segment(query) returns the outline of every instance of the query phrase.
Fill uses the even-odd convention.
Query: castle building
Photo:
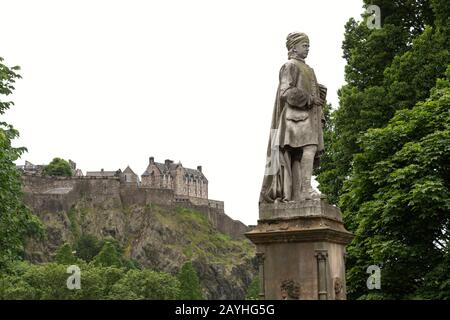
[[[31,174],[42,175],[45,167],[45,165],[35,165],[32,163],[26,160],[24,165],[16,165],[16,168],[20,171],[25,174]]]
[[[148,166],[140,178],[128,165],[124,171],[120,169],[113,171],[106,171],[102,169],[99,171],[86,171],[86,177],[93,178],[119,178],[121,182],[130,185],[135,185],[142,188],[169,189],[174,191],[174,195],[179,199],[194,198],[208,199],[208,181],[202,171],[202,167],[197,165],[197,169],[185,168],[180,162],[176,163],[168,158],[164,163],[155,162],[154,157],[150,157]],[[45,165],[34,165],[26,160],[25,165],[16,167],[25,174],[42,175]],[[73,176],[83,176],[81,170],[77,169],[75,162],[69,160],[73,172]]]
[[[36,212],[69,212],[80,199],[103,206],[103,201],[110,199],[120,207],[124,208],[133,205],[147,205],[151,204],[192,208],[204,214],[214,227],[221,232],[229,235],[234,239],[242,238],[243,233],[249,230],[242,222],[232,219],[226,215],[223,201],[208,199],[208,181],[202,171],[202,167],[197,165],[197,169],[185,168],[180,162],[176,163],[168,159],[163,163],[154,162],[154,157],[150,157],[148,166],[140,178],[128,165],[124,170],[106,171],[102,169],[98,171],[87,171],[85,176],[76,166],[75,162],[69,160],[74,176],[47,176],[42,172],[46,165],[35,165],[27,161],[23,164],[16,167],[22,172],[23,188],[27,203]]]
[[[128,184],[139,185],[140,183],[140,181],[138,176],[128,165],[127,167],[121,174],[121,181]]]
[[[35,165],[29,161],[25,161],[25,165],[16,165],[17,169],[24,174],[41,175],[43,175],[44,167],[45,169],[46,165]],[[83,176],[83,174],[81,170],[76,167],[76,163],[73,161],[69,159],[68,161],[70,165],[72,172],[72,176]]]
[[[174,190],[174,194],[178,196],[184,196],[208,199],[208,181],[204,175],[201,166],[197,166],[197,169],[184,168],[180,162],[175,164],[172,160],[168,159],[163,163],[154,162],[154,157],[150,157],[148,166],[144,173],[141,176],[141,185],[142,187],[170,189]]]
[[[121,173],[122,173],[121,169],[119,169],[115,171],[105,171],[103,168],[99,171],[87,171],[86,174],[87,177],[120,177]]]

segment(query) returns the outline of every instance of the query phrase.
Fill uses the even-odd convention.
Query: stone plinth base
[[[345,276],[345,245],[349,243],[353,237],[343,226],[340,210],[336,207],[329,205],[324,199],[318,199],[292,203],[260,204],[260,219],[257,226],[251,231],[245,234],[257,247],[257,253],[260,269],[260,297],[264,299],[346,299]]]

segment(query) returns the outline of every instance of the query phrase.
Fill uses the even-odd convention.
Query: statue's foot
[[[321,199],[321,194],[316,191],[312,188],[308,188],[308,189],[302,192],[302,194],[305,200]]]
[[[312,192],[310,194],[313,199],[317,199],[321,198],[321,194],[314,190],[312,190]]]
[[[278,198],[274,200],[274,203],[291,203],[295,202],[295,201],[284,198],[280,199],[282,198]]]

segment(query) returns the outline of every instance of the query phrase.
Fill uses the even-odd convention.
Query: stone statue
[[[279,83],[272,117],[270,137],[267,152],[267,163],[259,201],[259,219],[257,225],[244,235],[256,245],[256,250],[259,261],[260,286],[259,297],[266,300],[280,299],[284,300],[299,299],[309,300],[346,299],[345,268],[345,246],[351,242],[353,235],[344,228],[340,209],[328,203],[311,185],[313,169],[317,167],[324,148],[323,133],[324,117],[323,110],[326,100],[327,89],[318,83],[314,71],[304,61],[309,51],[309,39],[306,34],[296,32],[288,34],[286,43],[289,60],[281,68],[279,75]]]
[[[327,88],[318,83],[313,69],[306,64],[304,60],[308,54],[310,45],[308,36],[303,33],[296,32],[288,34],[286,43],[289,60],[282,67],[279,74],[279,82],[272,119],[270,136],[267,153],[267,163],[259,203],[288,202],[297,202],[306,199],[321,198],[311,185],[312,170],[319,165],[320,156],[324,150],[323,135],[323,122],[325,121],[322,108],[325,103]]]

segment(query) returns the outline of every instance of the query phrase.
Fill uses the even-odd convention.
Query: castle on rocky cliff
[[[208,181],[204,175],[201,166],[197,166],[197,169],[184,168],[180,161],[175,164],[173,160],[166,159],[164,163],[155,162],[154,157],[150,157],[148,166],[142,175],[140,180],[138,175],[128,166],[123,171],[120,169],[113,171],[106,171],[102,169],[99,171],[86,171],[86,177],[118,177],[123,183],[130,184],[135,184],[135,186],[159,189],[170,189],[174,191],[174,194],[180,197],[195,197],[208,199]],[[16,167],[25,175],[42,175],[45,165],[35,165],[28,161],[25,161],[25,165],[20,165]],[[83,176],[82,171],[76,168],[76,162],[69,160],[73,176],[78,177]]]
[[[69,160],[72,171],[72,177],[62,177],[46,176],[42,173],[46,165],[35,165],[27,161],[22,165],[17,166],[18,170],[22,172],[23,187],[25,195],[25,202],[36,212],[54,212],[63,211],[68,212],[80,199],[87,198],[95,205],[102,206],[109,205],[113,202],[115,207],[124,207],[132,205],[144,205],[155,204],[159,205],[192,207],[206,215],[213,226],[222,232],[228,234],[234,238],[240,238],[247,228],[242,222],[232,219],[224,213],[224,201],[213,200],[208,198],[208,181],[202,171],[201,165],[195,169],[185,168],[180,162],[176,163],[168,159],[163,163],[154,162],[154,157],[150,157],[148,166],[140,178],[128,165],[124,170],[106,171],[102,169],[98,171],[87,171],[85,176],[76,166],[76,162]]]

